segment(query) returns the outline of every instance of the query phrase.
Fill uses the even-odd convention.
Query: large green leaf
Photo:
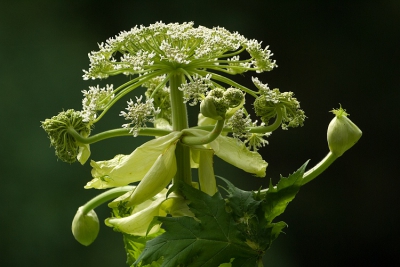
[[[166,232],[147,242],[142,254],[134,261],[134,266],[146,266],[153,263],[162,261],[161,267],[214,267],[218,266],[247,267],[262,266],[261,260],[264,254],[286,226],[285,222],[272,222],[276,217],[284,212],[289,202],[293,200],[300,188],[306,164],[287,178],[282,177],[276,186],[270,185],[268,189],[255,192],[244,191],[235,187],[232,183],[222,178],[228,186],[224,189],[228,192],[226,199],[223,199],[219,193],[210,196],[192,187],[182,183],[176,184],[169,190],[178,191],[190,202],[189,207],[196,217],[158,217],[157,221],[162,223],[162,227]]]
[[[166,266],[171,267],[182,266],[195,267],[199,266],[208,267],[215,267],[223,263],[230,262],[230,258],[236,258],[232,263],[233,267],[239,266],[246,267],[254,267],[258,257],[258,253],[252,249],[245,243],[245,239],[237,228],[231,214],[227,212],[224,200],[218,192],[212,197],[198,190],[184,184],[180,184],[179,189],[186,198],[191,202],[189,206],[197,218],[185,217],[159,217],[158,220],[162,222],[162,226],[166,232],[147,243],[143,252],[135,263],[149,264],[163,257],[162,267]]]

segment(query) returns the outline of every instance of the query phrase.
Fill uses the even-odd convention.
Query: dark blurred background
[[[289,226],[273,245],[265,258],[267,266],[301,267],[318,266],[400,266],[399,199],[399,132],[400,38],[400,1],[261,1],[249,0],[237,2],[231,1],[94,1],[6,0],[0,2],[0,74],[1,148],[0,175],[1,179],[0,244],[0,266],[26,266],[125,266],[125,254],[121,237],[103,224],[98,238],[90,247],[83,247],[74,240],[70,230],[71,221],[78,207],[95,195],[97,191],[82,189],[90,177],[90,166],[77,163],[70,165],[57,161],[46,134],[40,127],[40,122],[67,108],[81,109],[81,91],[91,85],[104,84],[110,81],[82,81],[82,69],[88,69],[88,52],[97,49],[97,44],[136,25],[148,25],[157,21],[170,22],[194,21],[196,25],[223,27],[269,44],[279,67],[271,72],[258,75],[261,80],[284,91],[294,91],[308,117],[304,127],[287,131],[277,130],[269,139],[270,145],[261,150],[269,165],[266,179],[255,178],[217,160],[216,173],[234,180],[239,187],[250,190],[268,184],[269,178],[276,182],[280,174],[285,176],[300,167],[306,160],[311,159],[311,167],[327,154],[326,128],[333,115],[327,111],[342,105],[351,114],[350,118],[363,130],[363,136],[359,142],[320,177],[303,188],[281,217]],[[92,157],[96,160],[108,159],[118,153],[130,153],[143,139],[120,138],[92,145]],[[118,127],[123,123],[122,119],[117,120],[118,108],[96,127],[95,131]],[[109,214],[108,207],[102,207],[96,210],[102,222]],[[250,82],[251,73],[245,76]]]

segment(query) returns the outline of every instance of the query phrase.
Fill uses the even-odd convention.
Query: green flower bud
[[[203,116],[217,120],[221,120],[225,118],[225,115],[228,108],[228,105],[225,103],[223,98],[221,99],[216,98],[212,96],[208,96],[201,102],[200,107],[200,111],[203,115]]]
[[[352,147],[362,136],[362,131],[346,116],[350,115],[344,111],[341,106],[338,110],[331,110],[336,116],[333,118],[328,127],[327,136],[328,145],[331,152],[338,157],[342,155],[346,151]]]
[[[91,244],[96,238],[98,234],[100,225],[99,226],[99,221],[97,215],[94,210],[91,210],[86,214],[83,213],[83,207],[79,207],[77,212],[73,220],[72,225],[72,232],[76,240],[83,245],[87,246]]]
[[[50,142],[55,149],[56,156],[64,162],[71,163],[75,162],[79,154],[79,159],[82,164],[86,161],[90,154],[89,145],[79,144],[74,137],[68,133],[68,129],[72,128],[86,138],[90,133],[90,127],[89,123],[83,121],[83,118],[81,112],[70,109],[62,112],[50,119],[46,119],[42,124],[42,128],[46,131],[49,136]]]
[[[229,108],[234,108],[240,105],[244,99],[244,94],[240,89],[234,88],[228,88],[224,93],[223,95],[226,100],[228,104]]]

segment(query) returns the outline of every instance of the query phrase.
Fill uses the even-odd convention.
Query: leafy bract
[[[106,188],[126,185],[135,182],[142,180],[146,175],[159,160],[157,160],[165,151],[169,147],[178,140],[181,134],[180,132],[172,132],[172,133],[149,141],[138,147],[129,155],[116,155],[113,159],[104,161],[91,161],[93,179],[86,184],[85,189],[92,188],[102,189]]]
[[[253,174],[259,177],[265,177],[268,164],[262,157],[259,153],[254,151],[250,151],[244,144],[239,142],[237,139],[230,137],[220,135],[208,144],[206,146],[211,148],[218,157],[230,164],[245,171]],[[185,131],[192,135],[200,137],[209,134],[207,131],[198,129],[192,129]],[[195,159],[194,155],[192,155],[192,159]],[[198,166],[195,164],[196,168]]]
[[[276,217],[283,213],[287,206],[289,202],[293,200],[295,196],[298,192],[302,184],[303,176],[308,161],[295,172],[286,178],[282,177],[276,186],[274,186],[270,183],[269,189],[266,193],[263,204],[263,212],[264,210],[266,220],[270,222]]]

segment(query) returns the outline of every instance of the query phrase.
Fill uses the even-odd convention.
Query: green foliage
[[[148,241],[141,255],[132,257],[136,259],[134,266],[146,266],[162,259],[161,267],[174,266],[184,266],[193,267],[198,266],[213,267],[230,262],[233,267],[240,266],[244,267],[260,265],[263,256],[272,243],[286,226],[285,222],[271,222],[275,217],[283,213],[288,204],[295,196],[299,190],[306,165],[305,163],[300,169],[287,178],[282,177],[276,187],[271,185],[268,189],[255,192],[244,191],[237,188],[228,181],[222,178],[227,185],[227,195],[225,199],[218,192],[212,197],[183,183],[175,184],[173,190],[179,190],[186,199],[190,201],[188,205],[196,217],[157,217],[165,232],[152,240]]]
[[[125,245],[125,249],[127,253],[127,265],[132,266],[134,263],[138,258],[145,247],[146,242],[151,239],[163,232],[165,231],[161,230],[160,231],[160,232],[153,235],[144,237],[140,236],[135,236],[123,233],[123,240]],[[138,265],[141,267],[160,267],[162,262],[162,257],[158,260],[146,265]]]

